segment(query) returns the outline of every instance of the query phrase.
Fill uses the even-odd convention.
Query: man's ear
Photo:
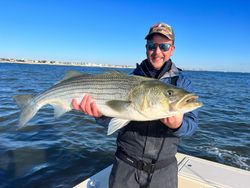
[[[170,48],[171,52],[171,54],[172,56],[175,50],[175,46],[173,44]]]

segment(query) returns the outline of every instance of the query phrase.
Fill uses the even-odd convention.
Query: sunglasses
[[[167,43],[163,43],[159,44],[151,42],[148,42],[146,45],[147,50],[150,50],[155,51],[157,48],[158,46],[160,49],[160,50],[165,52],[169,50],[169,49],[172,45]]]

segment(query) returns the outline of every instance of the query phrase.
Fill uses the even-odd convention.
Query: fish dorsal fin
[[[88,75],[90,75],[88,73],[84,73],[79,71],[73,70],[69,70],[61,81],[64,81],[71,78],[79,76]]]
[[[121,71],[117,70],[108,70],[104,72],[106,73],[104,74],[109,75],[119,75],[117,76],[122,75],[127,75],[127,74]]]

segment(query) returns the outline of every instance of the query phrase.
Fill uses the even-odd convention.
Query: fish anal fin
[[[127,120],[116,118],[112,118],[109,124],[108,129],[107,135],[110,135],[116,131],[127,125],[130,121],[131,120]]]
[[[52,103],[51,105],[53,106],[54,110],[54,116],[55,118],[59,118],[61,116],[65,113],[71,110],[71,108],[66,106],[66,105],[58,103]]]

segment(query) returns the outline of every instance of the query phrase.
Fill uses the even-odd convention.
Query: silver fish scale
[[[105,101],[117,99],[115,100],[128,100],[128,91],[136,85],[138,85],[141,81],[145,80],[144,78],[132,76],[116,75],[104,74],[106,75],[86,75],[74,77],[63,81],[53,87],[37,97],[36,97],[35,101],[37,102],[42,100],[46,100],[56,98],[65,99],[70,99],[83,96],[84,94],[88,94],[92,96],[97,102],[102,103]]]

